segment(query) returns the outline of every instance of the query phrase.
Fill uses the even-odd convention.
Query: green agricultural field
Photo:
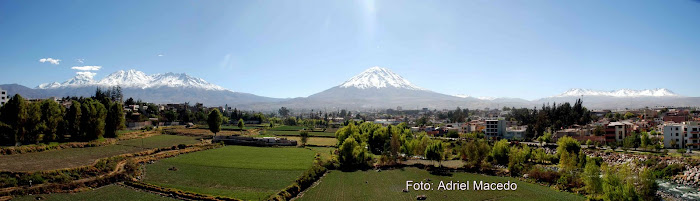
[[[336,138],[318,137],[309,137],[307,140],[307,145],[324,146],[334,146],[337,144],[337,140]],[[290,140],[295,140],[299,143],[297,144],[301,144],[301,137],[289,136],[284,137]]]
[[[69,193],[47,194],[23,196],[12,200],[23,201],[38,200],[39,197],[44,198],[40,200],[43,200],[55,201],[84,200],[117,201],[124,200],[158,201],[176,200],[174,199],[146,192],[140,191],[126,187],[115,185],[109,185],[93,190],[76,193]]]
[[[306,147],[320,154],[322,159],[325,160],[329,160],[331,157],[333,151],[337,149],[334,147]]]
[[[300,131],[282,131],[272,130],[269,130],[265,131],[266,136],[267,135],[286,136],[298,136],[300,135]],[[311,136],[318,137],[328,137],[333,138],[335,137],[335,133],[323,132],[309,132],[310,137]]]
[[[141,147],[149,149],[152,148],[159,148],[168,147],[180,144],[195,144],[201,141],[194,137],[185,136],[171,135],[157,135],[159,136],[148,137],[150,138],[136,139],[120,141],[116,144],[124,146]]]
[[[268,130],[283,131],[298,131],[303,129],[306,127],[300,126],[290,126],[282,125],[284,126],[279,126],[271,128]]]
[[[49,170],[67,168],[89,165],[98,159],[122,154],[139,152],[145,149],[168,147],[180,144],[193,144],[199,142],[196,137],[192,137],[169,135],[160,135],[141,139],[135,139],[119,141],[114,145],[109,145],[96,147],[76,148],[63,149],[32,153],[8,155],[0,155],[0,170],[7,171],[32,171]],[[141,148],[143,142],[143,148]]]
[[[362,171],[350,172],[332,171],[322,178],[319,184],[306,192],[299,200],[333,200],[337,201],[350,200],[415,200],[417,195],[426,195],[428,200],[585,200],[583,196],[558,191],[542,186],[519,181],[515,178],[488,176],[466,173],[456,173],[451,176],[439,176],[433,175],[424,170],[416,168],[403,168],[405,169],[391,170],[378,172],[374,171]],[[516,191],[438,191],[437,186],[440,181],[448,182],[453,181],[470,181],[474,180],[488,182],[504,182],[509,181],[517,183],[518,187]],[[410,180],[418,182],[427,178],[431,179],[433,191],[416,191],[402,192],[406,187],[406,181]]]
[[[226,146],[221,148],[192,153],[162,160],[146,166],[145,182],[160,186],[204,194],[237,198],[247,200],[254,200],[265,199],[283,189],[294,182],[303,172],[311,167],[315,152],[311,150],[302,148],[280,148],[237,146]],[[177,170],[168,170],[173,168]]]

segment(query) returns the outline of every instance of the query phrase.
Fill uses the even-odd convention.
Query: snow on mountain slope
[[[364,71],[348,80],[339,86],[341,88],[348,88],[352,87],[361,89],[374,88],[378,89],[382,88],[391,87],[407,89],[414,90],[423,90],[423,89],[412,84],[407,80],[395,73],[388,69],[375,66]]]
[[[623,89],[608,91],[602,91],[586,89],[571,89],[561,94],[552,97],[566,97],[589,96],[598,96],[621,97],[678,97],[681,96],[669,90],[664,88],[650,89],[641,90]]]
[[[480,97],[473,97],[469,95],[461,94],[456,94],[458,95],[453,95],[453,96],[461,98],[475,98],[481,100],[494,100],[499,98],[497,97],[484,96]]]
[[[56,82],[41,84],[36,88],[43,89],[70,88],[89,86],[100,86],[104,87],[119,86],[126,88],[138,88],[145,89],[149,88],[170,87],[196,88],[198,89],[222,91],[227,89],[217,85],[209,83],[203,79],[190,76],[186,74],[168,73],[162,74],[148,75],[143,72],[131,69],[127,71],[122,70],[115,72],[100,80],[93,80],[93,77],[89,75],[79,74],[65,82],[61,83]]]

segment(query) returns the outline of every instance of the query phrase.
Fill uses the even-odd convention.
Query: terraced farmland
[[[9,171],[30,171],[49,170],[76,167],[88,165],[99,159],[127,153],[133,153],[152,148],[168,147],[180,144],[192,144],[200,142],[195,137],[191,137],[170,135],[159,135],[142,139],[135,139],[119,141],[117,144],[96,147],[74,148],[47,151],[34,153],[7,155],[0,155],[0,170]]]

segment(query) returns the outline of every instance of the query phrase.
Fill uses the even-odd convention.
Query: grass
[[[281,131],[298,131],[303,129],[306,127],[300,126],[292,126],[282,125],[284,126],[279,126],[271,128],[268,130]]]
[[[160,186],[205,194],[219,196],[224,196],[247,200],[254,200],[265,199],[294,182],[303,172],[311,167],[314,151],[301,148],[279,148],[236,146],[225,146],[227,147],[187,154],[172,158],[165,159],[146,166],[145,182]],[[167,170],[173,167],[177,168],[177,171]]]
[[[514,178],[478,175],[469,173],[456,173],[450,177],[433,175],[424,170],[416,168],[403,168],[405,169],[390,170],[378,172],[374,171],[362,171],[350,172],[332,171],[322,178],[319,184],[306,192],[299,200],[333,200],[337,201],[350,200],[415,200],[417,195],[426,195],[429,200],[585,200],[583,196],[558,191],[545,187],[520,181]],[[440,181],[449,182],[449,181],[460,182],[468,181],[472,187],[472,181],[497,182],[504,182],[509,181],[517,183],[518,187],[516,191],[440,191],[436,189]],[[406,188],[406,181],[414,181],[418,182],[430,177],[433,190],[425,191],[415,191],[411,189],[407,194],[401,191]]]
[[[300,131],[284,131],[272,130],[269,130],[265,131],[266,136],[267,135],[287,136],[298,136],[300,135]],[[310,137],[311,136],[320,137],[329,137],[333,138],[335,137],[335,133],[325,132],[309,132]]]
[[[152,148],[168,147],[180,144],[193,144],[199,142],[195,137],[191,137],[168,135],[160,135],[146,138],[143,139],[144,149],[141,148],[142,139],[135,139],[119,141],[117,144],[96,147],[76,148],[63,149],[32,153],[8,155],[0,155],[0,170],[7,171],[33,171],[50,170],[77,167],[92,164],[96,159],[104,158],[127,153],[133,153]]]
[[[315,152],[320,154],[322,160],[327,160],[331,159],[331,152],[337,149],[334,147],[307,147]]]
[[[102,201],[135,200],[151,201],[170,200],[176,200],[171,198],[165,197],[150,193],[136,190],[126,187],[114,185],[109,185],[97,189],[83,192],[75,193],[44,194],[38,195],[31,195],[14,198],[13,200],[20,201],[38,200],[37,197],[42,197],[42,200],[55,200],[59,201],[66,200],[66,201],[73,200],[98,200]]]
[[[316,137],[309,137],[307,140],[307,145],[324,146],[334,146],[337,144],[337,140],[336,138]],[[301,137],[288,136],[284,137],[290,140],[295,140],[299,143],[297,144],[301,144]]]

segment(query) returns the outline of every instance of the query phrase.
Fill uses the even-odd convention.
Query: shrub
[[[12,187],[17,186],[18,182],[16,178],[12,177],[11,177],[8,175],[2,174],[4,175],[0,175],[0,187]]]
[[[560,175],[558,172],[552,170],[548,170],[539,168],[532,168],[528,173],[529,177],[534,179],[539,182],[543,182],[551,184],[553,184],[559,179]]]
[[[492,150],[491,154],[493,157],[497,164],[503,165],[507,165],[508,164],[510,148],[507,140],[503,139],[495,143]]]

